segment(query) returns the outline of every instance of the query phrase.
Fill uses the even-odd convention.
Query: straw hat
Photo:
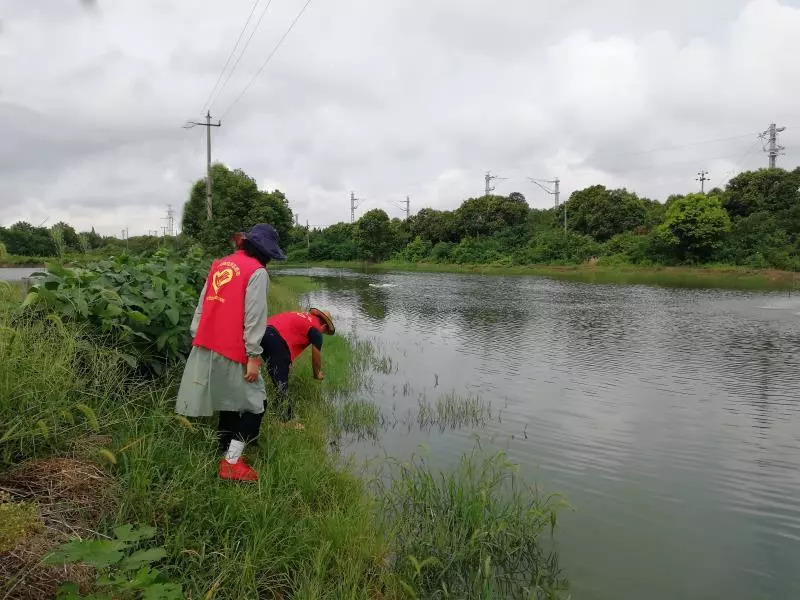
[[[322,320],[326,325],[330,334],[333,335],[335,332],[335,327],[330,313],[316,308],[310,308],[309,314],[316,316]]]

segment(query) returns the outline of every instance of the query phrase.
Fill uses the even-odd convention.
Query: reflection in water
[[[418,274],[376,274],[326,278],[327,288],[312,295],[313,302],[331,307],[343,329],[374,340],[392,360],[391,372],[375,375],[370,395],[387,419],[409,425],[387,427],[378,442],[366,441],[347,450],[363,457],[390,455],[404,459],[425,443],[441,468],[452,468],[478,435],[487,451],[503,447],[544,490],[564,492],[576,511],[562,515],[558,538],[564,564],[578,599],[800,598],[800,318],[800,299],[779,293],[765,294],[557,282],[544,279]],[[491,404],[491,418],[461,429],[412,427],[421,397],[432,405],[446,396],[480,398]],[[392,287],[372,287],[368,284],[396,284]]]

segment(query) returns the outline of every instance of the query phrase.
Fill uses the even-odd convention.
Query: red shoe
[[[225,479],[243,481],[258,481],[258,473],[248,465],[247,462],[240,459],[235,463],[231,464],[225,458],[221,458],[219,466],[219,477]]]

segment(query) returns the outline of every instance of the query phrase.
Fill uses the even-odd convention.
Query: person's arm
[[[208,281],[206,281],[201,292],[193,317],[192,321],[190,325],[190,333],[193,339],[195,337],[198,329],[202,312],[202,309],[207,289]]]
[[[312,327],[309,331],[309,339],[312,346],[312,369],[314,378],[320,380],[324,379],[324,376],[322,372],[322,366],[321,349],[323,340],[321,332],[317,329]]]
[[[262,361],[261,357],[262,351],[261,341],[264,334],[264,329],[267,318],[267,298],[269,279],[265,269],[259,269],[253,273],[248,283],[245,296],[244,335],[245,347],[248,359],[245,378],[249,383],[257,380]]]

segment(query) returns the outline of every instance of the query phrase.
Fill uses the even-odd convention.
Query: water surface
[[[326,281],[326,289],[311,294],[307,301],[335,313],[337,329],[375,340],[392,362],[392,374],[376,374],[370,395],[381,407],[388,424],[378,443],[362,443],[350,450],[358,455],[408,457],[424,443],[436,465],[447,468],[474,445],[477,433],[485,450],[504,449],[543,490],[564,492],[575,511],[561,513],[557,537],[563,565],[577,599],[738,599],[800,598],[800,295],[573,283],[540,278],[398,273],[364,275],[346,271],[311,270]],[[430,401],[449,393],[478,395],[493,408],[485,427],[423,431],[412,425],[419,400]]]

